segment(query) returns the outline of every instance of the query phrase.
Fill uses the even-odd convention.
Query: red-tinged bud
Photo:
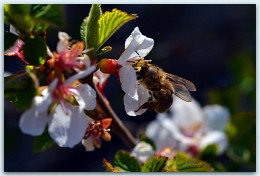
[[[109,74],[117,74],[117,72],[120,66],[118,64],[116,59],[102,59],[98,64],[98,66],[101,72]]]

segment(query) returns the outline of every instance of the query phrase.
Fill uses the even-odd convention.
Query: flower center
[[[201,128],[201,123],[197,122],[196,121],[193,125],[187,128],[188,127],[184,127],[180,128],[180,130],[185,136],[190,137],[195,137]]]
[[[68,86],[64,86],[61,84],[57,86],[53,92],[53,95],[52,95],[55,101],[59,102],[63,110],[67,115],[68,113],[68,109],[65,102],[67,101],[68,102],[72,102],[72,98],[73,94],[69,89],[73,87]]]
[[[98,137],[102,136],[104,132],[106,129],[103,129],[101,121],[97,120],[92,122],[91,122],[88,127],[87,130],[86,135],[87,133],[86,138],[88,138],[89,136]]]

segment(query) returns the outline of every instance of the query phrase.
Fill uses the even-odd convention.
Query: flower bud
[[[109,74],[117,74],[118,69],[120,66],[118,64],[116,59],[102,59],[98,64],[98,66],[101,71],[101,72]]]

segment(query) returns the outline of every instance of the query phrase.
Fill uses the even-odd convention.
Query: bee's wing
[[[191,102],[191,96],[187,88],[182,84],[175,83],[171,85],[173,85],[173,91],[174,91],[173,93],[178,97],[185,101],[190,102]]]
[[[191,100],[191,96],[187,88],[182,84],[181,84],[167,80],[166,80],[163,85],[163,87],[169,90],[178,97],[185,101],[190,102]]]
[[[175,84],[179,85],[183,85],[184,86],[190,91],[196,91],[196,89],[193,83],[192,82],[180,77],[178,77],[178,76],[167,73],[166,74],[166,79],[170,81]]]

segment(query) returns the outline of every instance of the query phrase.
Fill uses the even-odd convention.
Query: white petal
[[[212,144],[216,144],[218,148],[218,153],[219,155],[223,153],[226,149],[228,144],[227,138],[225,134],[225,133],[218,131],[210,131],[212,132],[208,132],[201,140],[199,144],[199,148],[202,150],[208,145]]]
[[[208,105],[204,107],[204,111],[205,119],[207,123],[207,126],[209,130],[219,130],[223,131],[225,129],[230,117],[230,113],[228,109],[222,106],[218,105]]]
[[[6,50],[4,52],[5,55],[16,55],[24,43],[22,40],[18,39],[17,39],[14,45],[9,48]]]
[[[174,135],[172,135],[172,133],[167,127],[165,128],[161,122],[162,121],[157,119],[149,124],[146,129],[146,135],[154,141],[157,147],[157,150],[159,150],[165,147],[173,146],[175,148],[177,144],[178,141],[176,139]],[[169,125],[171,126],[172,124],[170,123]]]
[[[14,26],[10,25],[10,33],[15,34],[13,35],[19,36],[18,32],[15,28]]]
[[[68,34],[64,32],[60,32],[59,30],[58,35],[59,40],[64,41],[68,41],[70,38]]]
[[[92,136],[90,136],[86,139],[83,139],[82,142],[83,147],[84,146],[86,151],[94,151],[95,147],[94,148],[93,140]]]
[[[96,93],[94,89],[87,84],[80,84],[74,89],[70,89],[70,91],[74,92],[74,95],[76,99],[79,104],[79,106],[81,110],[85,109],[87,110],[91,110],[95,109],[96,105]]]
[[[21,117],[19,122],[19,126],[23,133],[29,134],[35,136],[41,135],[43,132],[47,123],[48,119],[47,114],[47,110],[48,106],[43,102],[41,101],[44,101],[44,98],[39,96],[36,96],[34,99],[34,103],[31,108],[24,112]]]
[[[123,65],[127,60],[131,60],[144,57],[150,52],[153,47],[154,43],[154,40],[143,35],[141,33],[138,28],[139,27],[136,27],[130,36],[126,39],[125,46],[125,50],[122,54],[118,60],[118,64]]]
[[[150,144],[149,144],[145,142],[142,141],[138,143],[135,147],[131,153],[131,155],[135,157],[142,163],[144,163],[146,161],[155,154],[155,152]]]
[[[68,41],[70,37],[69,36],[67,33],[63,32],[59,32],[58,35],[59,41],[57,45],[57,48],[56,49],[58,53],[61,53],[67,51],[69,47],[69,41]]]
[[[140,109],[140,110],[136,112],[144,103],[148,102],[148,100],[150,96],[148,92],[144,87],[139,85],[138,87],[137,85],[137,94],[138,94],[137,98],[135,97],[130,96],[129,94],[125,94],[124,97],[124,103],[125,109],[128,115],[130,116],[134,116],[143,114],[146,110],[147,109]]]
[[[95,71],[96,67],[97,66],[93,65],[84,70],[79,72],[76,74],[70,77],[65,81],[63,85],[66,86],[73,83],[78,80],[83,78],[89,75],[93,72]]]
[[[51,93],[53,92],[56,87],[58,83],[58,78],[56,78],[49,84],[48,88],[48,92]],[[43,92],[42,93],[43,95]]]
[[[48,129],[49,131],[50,136],[54,139],[57,144],[62,147],[68,147],[72,148],[72,147],[80,142],[85,134],[87,127],[88,122],[90,118],[84,114],[84,112],[80,110],[78,106],[73,106],[70,104],[66,104],[68,108],[68,112],[66,115],[60,105],[57,106],[48,123],[49,125]]]
[[[198,125],[201,125],[203,121],[203,113],[202,109],[195,99],[191,99],[193,100],[191,102],[187,102],[180,99],[176,97],[174,97],[173,103],[171,107],[171,111],[173,120],[176,125],[180,128],[185,129],[191,129]]]
[[[131,96],[136,98],[137,96],[137,91],[136,84],[137,80],[135,70],[130,66],[123,66],[123,67],[119,69],[119,77],[121,84],[122,90],[126,93],[127,93]]]
[[[68,50],[69,44],[64,42],[65,41],[59,41],[57,44],[57,45],[56,49],[58,53],[60,53],[64,52]]]

